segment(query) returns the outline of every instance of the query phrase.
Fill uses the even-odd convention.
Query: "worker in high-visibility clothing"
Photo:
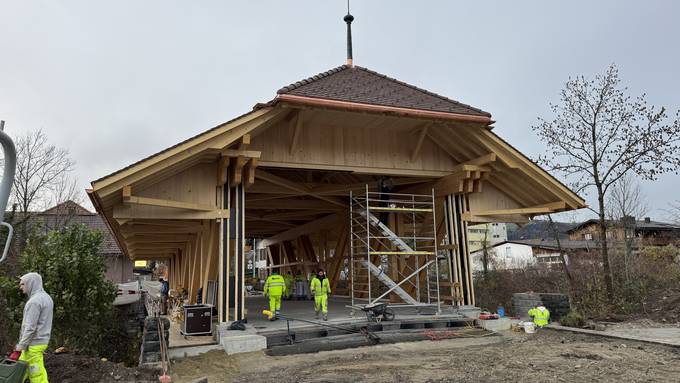
[[[533,318],[533,321],[536,326],[541,327],[548,325],[550,317],[550,313],[548,309],[541,305],[533,308],[528,311],[528,315]]]
[[[27,362],[28,368],[21,382],[28,381],[32,383],[48,383],[48,378],[44,363],[43,355],[48,347],[51,335],[53,315],[53,299],[43,290],[42,278],[40,274],[33,272],[21,276],[19,286],[21,291],[29,297],[24,307],[20,338],[14,352],[10,355],[9,359]]]
[[[293,276],[290,270],[283,277],[285,282],[286,290],[286,294],[283,295],[284,299],[288,300],[290,299],[292,294],[293,280]]]
[[[324,321],[328,321],[328,310],[327,305],[328,301],[328,297],[331,293],[331,290],[329,281],[325,274],[324,270],[320,269],[313,278],[310,284],[310,290],[314,296],[315,302],[316,319],[320,318],[318,313],[322,312]]]
[[[267,279],[264,286],[264,294],[269,297],[269,308],[272,313],[274,313],[270,320],[277,320],[280,314],[282,296],[283,296],[287,293],[285,281],[283,277],[279,275],[277,270],[273,270],[271,275]]]

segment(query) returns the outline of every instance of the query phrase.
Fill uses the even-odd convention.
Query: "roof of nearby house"
[[[508,225],[508,240],[514,241],[515,240],[527,240],[538,239],[549,240],[554,239],[554,231],[548,220],[535,219],[523,225],[514,230],[510,229],[514,226]],[[554,222],[554,225],[559,235],[560,239],[568,239],[568,231],[575,225],[571,223],[559,222]]]
[[[595,241],[571,240],[560,240],[560,246],[557,245],[557,240],[530,239],[532,240],[508,240],[494,245],[493,247],[498,247],[508,243],[515,244],[526,245],[535,248],[552,249],[556,249],[560,248],[570,250],[587,250],[599,248],[599,242]]]
[[[278,90],[278,94],[286,94],[307,97],[393,107],[480,116],[491,117],[490,113],[484,111],[437,94],[414,86],[365,68],[357,66],[343,65],[338,67],[286,86]]]
[[[20,222],[24,220],[24,217],[28,216],[28,227],[38,224],[44,225],[46,229],[51,229],[57,225],[61,226],[67,224],[82,224],[93,230],[99,230],[102,234],[101,254],[121,254],[122,252],[116,241],[114,236],[101,216],[88,210],[75,202],[69,200],[41,212],[18,213],[14,213],[14,217],[13,222]]]
[[[80,205],[74,202],[75,201],[68,200],[44,211],[39,213],[39,215],[64,215],[68,214],[81,215],[96,215]]]
[[[649,220],[636,220],[636,230],[655,230],[653,231],[662,230],[680,230],[680,225]],[[577,231],[583,228],[591,225],[595,225],[599,223],[599,219],[590,219],[579,224],[567,231],[568,233],[572,233]],[[607,220],[606,223],[608,225],[612,225],[617,223],[618,221],[611,220]]]

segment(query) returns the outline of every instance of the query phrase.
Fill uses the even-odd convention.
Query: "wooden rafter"
[[[347,206],[347,202],[333,197],[328,197],[315,194],[312,190],[303,184],[296,183],[267,172],[259,168],[256,173],[256,178],[265,180],[270,183],[290,189],[303,195],[313,197],[333,204],[338,206],[345,207]]]
[[[565,186],[556,180],[550,175],[515,149],[509,145],[492,132],[485,130],[474,131],[475,135],[481,139],[478,140],[499,155],[499,159],[508,163],[509,166],[513,165],[518,168],[537,183],[548,190],[552,191],[555,195],[567,202],[573,208],[580,208],[586,206],[584,201]]]
[[[472,211],[468,214],[479,216],[492,216],[515,215],[522,215],[545,214],[552,213],[555,209],[548,207],[532,207],[528,208],[504,209],[481,211]]]
[[[323,213],[318,210],[298,210],[300,211],[295,211],[276,213],[269,213],[262,216],[264,218],[278,220],[284,220],[307,219],[311,216],[316,216]]]
[[[263,108],[202,134],[182,144],[162,152],[123,171],[119,172],[100,180],[93,182],[93,189],[97,194],[101,198],[120,190],[125,185],[131,185],[173,165],[195,156],[199,153],[215,148],[223,148],[256,128],[276,121],[283,111],[279,109],[269,108]]]
[[[302,235],[307,235],[337,224],[341,216],[337,214],[332,214],[288,230],[266,239],[261,242],[261,246],[270,246],[285,241],[295,239]]]
[[[280,227],[280,226],[292,228],[292,227],[296,227],[298,225],[291,224],[286,222],[282,220],[279,220],[271,219],[246,213],[244,217],[248,220],[260,221],[267,222],[275,224]]]

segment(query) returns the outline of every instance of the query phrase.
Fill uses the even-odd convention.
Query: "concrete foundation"
[[[477,319],[477,324],[482,328],[487,330],[496,332],[499,331],[505,331],[511,329],[511,320],[508,318],[498,318],[500,319],[485,320]]]
[[[226,353],[229,355],[263,350],[267,348],[267,338],[257,334],[257,330],[251,325],[246,325],[246,331],[234,330],[228,330],[228,323],[220,326],[219,330],[220,340],[220,344]]]
[[[315,320],[313,302],[309,301],[284,301],[281,308],[282,320],[270,321],[260,313],[269,304],[264,297],[248,297],[246,305],[249,315],[245,331],[227,329],[231,323],[215,324],[214,337],[182,337],[178,335],[178,339],[171,339],[169,354],[174,359],[193,356],[217,349],[222,349],[228,354],[233,354],[260,351],[268,348],[290,344],[290,335],[298,342],[312,341],[316,343],[326,343],[323,339],[349,335],[363,327],[367,327],[371,331],[406,333],[413,331],[427,332],[440,329],[461,328],[474,325],[474,319],[478,318],[481,309],[472,306],[454,307],[443,307],[439,313],[434,309],[425,307],[395,308],[396,317],[394,321],[375,323],[368,323],[364,312],[347,306],[351,303],[347,298],[333,297],[329,300],[329,321]],[[365,340],[365,336],[357,336],[358,341],[361,345]],[[340,328],[327,327],[322,325],[336,326]],[[344,328],[351,328],[350,333]]]
[[[467,318],[472,318],[477,319],[481,313],[481,309],[477,307],[473,306],[462,306],[456,309],[457,313]]]

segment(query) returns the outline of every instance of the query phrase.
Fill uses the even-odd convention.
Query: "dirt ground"
[[[100,358],[77,355],[68,353],[64,354],[45,354],[45,364],[48,375],[49,382],[70,383],[116,382],[119,383],[154,383],[158,382],[159,372],[145,369],[124,367],[124,365],[101,360]]]
[[[280,357],[269,357],[260,352],[227,357],[222,351],[215,351],[192,358],[181,360],[172,366],[173,382],[188,382],[207,375],[209,383],[230,382],[274,381],[279,383],[298,382],[418,382],[426,383],[496,381],[617,382],[677,382],[680,375],[680,349],[635,342],[625,342],[550,330],[544,330],[532,335],[508,332],[498,336],[396,344]]]

